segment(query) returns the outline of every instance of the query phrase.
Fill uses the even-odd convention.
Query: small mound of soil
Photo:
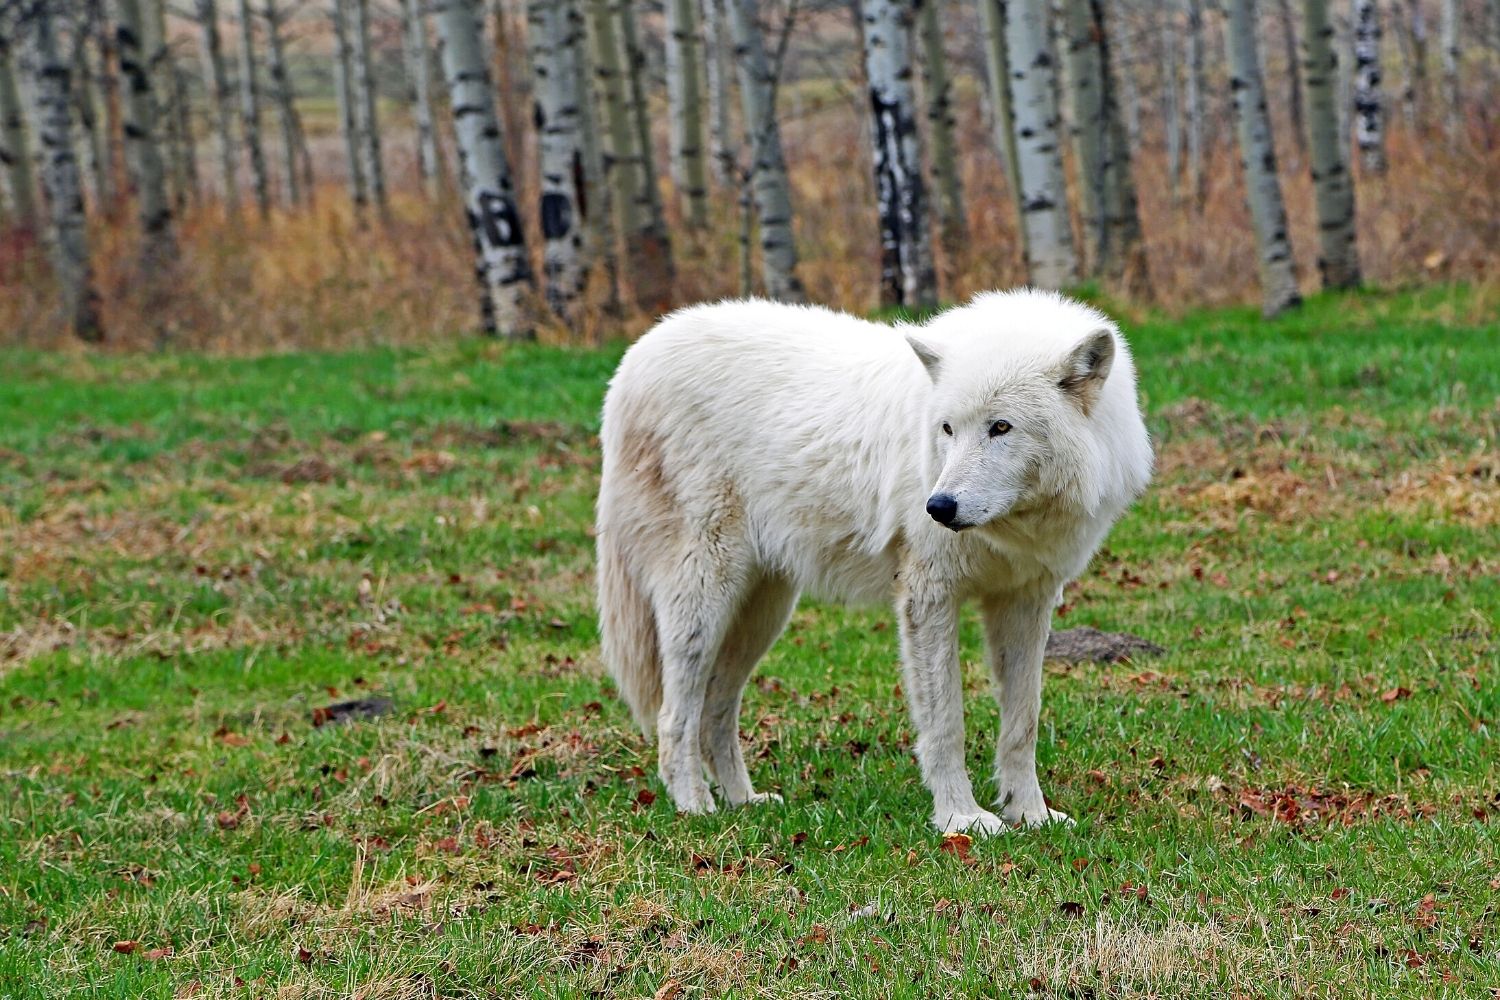
[[[1045,658],[1073,663],[1088,662],[1112,663],[1162,655],[1165,649],[1134,634],[1103,632],[1090,626],[1051,632],[1046,645]]]

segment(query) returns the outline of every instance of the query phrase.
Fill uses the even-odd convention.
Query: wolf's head
[[[1051,293],[1025,290],[981,295],[966,306],[944,313],[906,337],[933,383],[923,432],[931,442],[927,512],[938,522],[958,532],[1046,503],[1092,516],[1110,493],[1136,494],[1145,482],[1122,482],[1109,453],[1120,446],[1139,447],[1145,458],[1133,464],[1149,470],[1150,455],[1136,406],[1133,366],[1113,323],[1096,310]]]

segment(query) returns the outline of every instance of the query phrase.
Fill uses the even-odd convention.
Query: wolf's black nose
[[[942,524],[947,525],[953,521],[957,513],[957,502],[952,496],[945,494],[935,494],[927,501],[926,510],[933,519]]]

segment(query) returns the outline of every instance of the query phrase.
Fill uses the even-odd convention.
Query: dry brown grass
[[[316,132],[324,179],[310,209],[278,209],[263,223],[250,211],[231,219],[214,200],[189,209],[178,225],[183,257],[169,274],[140,274],[135,223],[127,207],[93,220],[90,236],[111,344],[133,349],[163,343],[229,353],[432,341],[476,328],[477,296],[461,211],[451,191],[432,203],[411,172],[400,112],[389,117],[393,193],[388,217],[356,219],[340,181],[336,137]],[[1391,124],[1389,174],[1358,177],[1359,229],[1365,277],[1379,287],[1449,279],[1479,286],[1470,306],[1477,314],[1500,306],[1500,158],[1495,124],[1481,117],[1453,144]],[[848,72],[848,84],[815,79],[786,87],[783,99],[785,143],[793,180],[801,274],[811,300],[861,312],[876,305],[877,237],[866,123],[852,63],[834,61],[830,69]],[[1107,289],[1127,308],[1155,304],[1172,309],[1257,301],[1255,255],[1228,120],[1211,116],[1205,200],[1200,210],[1172,191],[1157,123],[1150,113],[1136,165],[1153,292],[1149,301],[1129,300],[1122,289]],[[947,300],[1025,281],[1012,206],[973,76],[959,67],[956,97],[960,166],[969,217],[969,234],[962,246],[937,248],[943,295]],[[710,228],[696,234],[683,228],[669,181],[662,183],[674,234],[680,303],[739,294],[738,206],[733,191],[716,190]],[[0,239],[0,282],[18,291],[0,298],[0,339],[50,347],[66,344],[52,308],[53,289],[41,249],[30,234],[13,232]],[[1316,231],[1310,178],[1282,123],[1280,163],[1303,290],[1316,289]],[[543,340],[584,343],[643,330],[653,318],[628,309],[622,318],[605,315],[603,277],[596,275],[588,306],[573,327],[543,326]],[[511,141],[523,205],[536,201],[535,146],[529,132]],[[665,165],[665,115],[659,114],[658,160]],[[528,220],[533,257],[541,256],[533,220]]]

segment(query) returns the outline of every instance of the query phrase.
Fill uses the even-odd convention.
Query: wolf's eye
[[[1000,420],[993,423],[989,430],[989,436],[993,438],[1006,434],[1012,429],[1012,425],[1008,421]]]
[[[943,433],[948,436],[952,436],[953,432],[951,427],[949,423],[945,422],[941,426]]]

